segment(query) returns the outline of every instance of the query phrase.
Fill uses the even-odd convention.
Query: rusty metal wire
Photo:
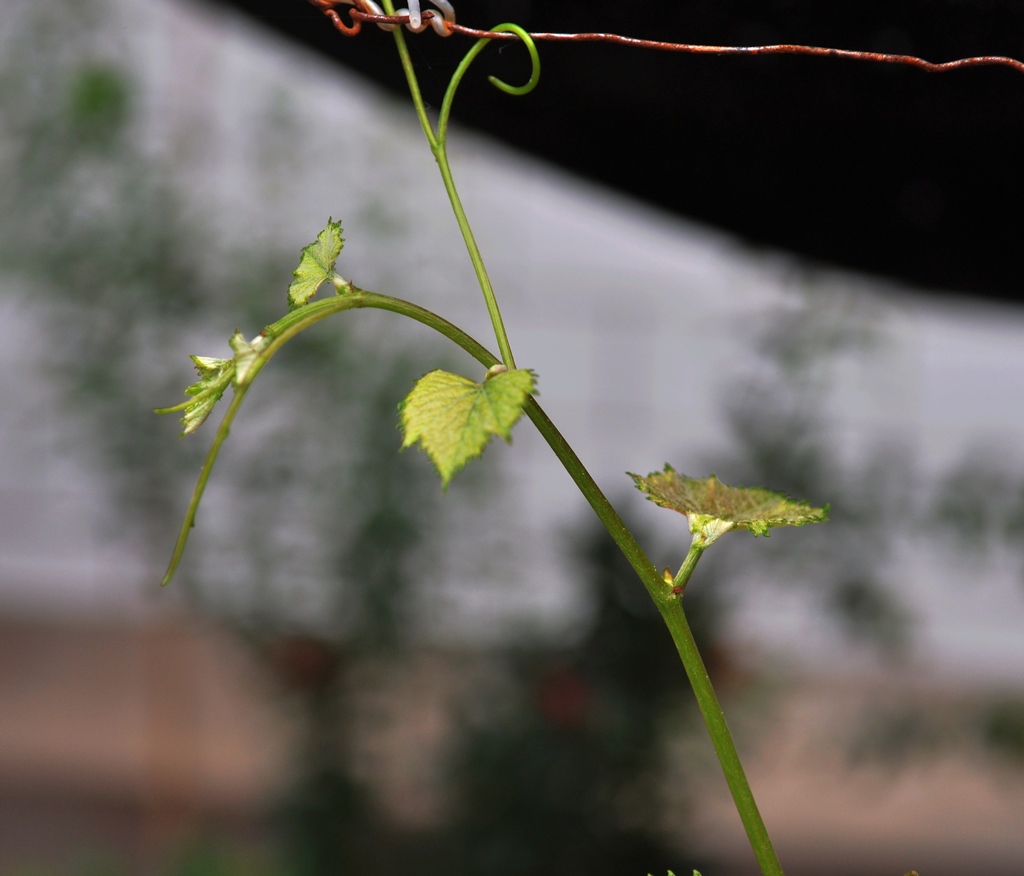
[[[432,10],[420,11],[419,0],[410,0],[410,8],[396,10],[396,14],[392,16],[385,15],[380,6],[373,0],[308,0],[311,4],[322,10],[338,30],[347,36],[353,36],[360,33],[363,19],[373,21],[383,30],[392,31],[397,27],[404,26],[413,32],[418,33],[430,26],[442,37],[452,36],[456,13],[448,0],[430,0],[442,10],[440,14]],[[334,7],[340,4],[357,7],[351,13],[353,21],[351,25],[346,25]]]
[[[535,41],[576,42],[602,42],[653,50],[722,56],[735,55],[803,55],[909,66],[929,72],[945,72],[974,66],[1004,66],[1024,74],[1024,62],[1007,56],[976,56],[944,62],[931,62],[917,56],[831,48],[794,44],[750,46],[724,46],[678,43],[642,39],[607,33],[551,33],[529,33]],[[364,22],[392,29],[397,26],[409,25],[410,17],[407,13],[390,16],[376,13],[376,4],[365,0],[308,0],[325,13],[339,31],[350,36],[357,34]],[[455,33],[472,37],[505,40],[519,39],[515,34],[475,29],[457,24],[452,19],[444,20],[440,14],[432,10],[424,10],[421,17],[424,25],[433,19],[444,21],[443,26],[449,34]],[[354,6],[349,12],[353,23],[346,26],[334,9],[340,2]]]

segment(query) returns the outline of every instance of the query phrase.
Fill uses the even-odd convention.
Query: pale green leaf
[[[231,359],[191,356],[199,377],[197,381],[186,388],[185,395],[192,397],[187,401],[175,406],[155,410],[159,414],[182,412],[183,435],[194,432],[207,417],[230,385],[241,386],[251,381],[260,354],[270,341],[262,332],[250,342],[245,340],[241,332],[237,330],[228,342],[235,355]]]
[[[192,355],[191,358],[196,368],[200,380],[186,389],[186,394],[195,395],[202,391],[206,382],[219,380],[231,364],[232,360]]]
[[[644,477],[630,473],[638,488],[654,503],[686,515],[693,533],[703,535],[709,544],[731,529],[744,528],[758,535],[769,535],[769,528],[780,526],[796,526],[825,521],[828,515],[828,507],[818,508],[803,502],[793,500],[780,493],[761,488],[738,488],[724,484],[713,474],[705,479],[694,479],[680,474],[666,464],[664,471],[652,473]]]
[[[197,429],[208,416],[232,381],[235,370],[235,360],[190,356],[196,368],[199,380],[186,388],[185,394],[191,397],[189,401],[170,408],[157,409],[156,413],[161,414],[182,411],[183,415],[181,421],[183,428],[182,435],[189,434]]]
[[[482,384],[467,378],[439,370],[432,371],[419,380],[400,406],[401,424],[404,434],[403,448],[419,442],[436,467],[446,488],[455,473],[470,459],[480,455],[493,435],[500,435],[509,441],[511,428],[519,418],[528,395],[534,391],[535,378],[532,371],[521,369],[502,371],[496,368],[489,371]]]
[[[316,240],[303,249],[298,267],[293,273],[294,278],[288,289],[288,302],[290,311],[306,304],[324,282],[332,278],[335,263],[343,247],[342,228],[341,223],[329,219],[327,225],[319,234]]]

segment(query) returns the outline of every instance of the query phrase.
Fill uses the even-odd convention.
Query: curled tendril
[[[516,34],[526,47],[530,55],[531,63],[531,77],[523,86],[512,86],[493,76],[488,76],[488,81],[501,90],[507,93],[519,96],[524,95],[532,91],[538,83],[540,75],[540,63],[539,54],[533,39],[530,34],[518,25],[511,23],[503,23],[491,29],[496,33],[510,32]]]
[[[538,51],[531,35],[520,26],[512,23],[502,23],[491,29],[491,33],[511,33],[518,37],[527,48],[531,61],[531,75],[528,81],[520,86],[510,85],[494,76],[488,76],[488,81],[501,90],[511,95],[524,95],[536,88],[540,75],[540,60]],[[473,61],[491,40],[489,36],[478,40],[461,61],[452,77],[443,100],[439,116],[437,134],[439,140],[444,141],[454,95],[464,75]]]

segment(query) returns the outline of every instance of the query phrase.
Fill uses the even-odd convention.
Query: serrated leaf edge
[[[643,476],[631,472],[627,472],[634,480],[637,489],[644,493],[648,500],[661,507],[684,514],[687,518],[690,531],[696,536],[701,536],[708,545],[732,529],[743,528],[758,536],[770,537],[770,528],[782,526],[800,526],[827,521],[830,505],[816,507],[805,501],[793,499],[783,493],[762,487],[737,487],[724,483],[713,473],[706,478],[693,478],[679,473],[667,462],[663,470]],[[761,492],[777,498],[779,502],[795,506],[794,510],[805,509],[805,514],[795,514],[779,517],[749,517],[745,519],[733,519],[705,512],[700,509],[685,511],[652,495],[646,484],[649,478],[665,474],[672,475],[690,482],[704,483],[713,482],[731,491],[743,493]]]
[[[402,450],[418,443],[431,461],[442,480],[442,489],[446,490],[453,477],[471,460],[480,457],[494,436],[499,436],[511,443],[511,431],[522,415],[525,402],[528,397],[536,392],[536,373],[531,369],[508,369],[504,366],[493,366],[485,375],[484,380],[478,383],[470,378],[440,369],[435,369],[421,376],[407,395],[398,405],[399,415],[399,427],[403,434]],[[491,380],[501,375],[525,371],[530,377],[530,387],[524,393],[514,417],[503,430],[500,423],[497,430],[488,427],[485,432],[485,439],[477,450],[452,466],[446,474],[441,465],[423,440],[424,434],[422,429],[410,430],[406,416],[406,411],[410,401],[426,379],[434,375],[442,375],[456,379],[479,392],[484,393],[484,387]]]
[[[344,246],[342,222],[334,222],[333,217],[329,217],[327,224],[318,234],[315,240],[302,249],[298,266],[292,273],[293,279],[288,288],[287,298],[289,311],[294,310],[306,305],[316,294],[323,283],[333,278],[335,264]],[[297,293],[297,287],[313,284],[313,280],[300,278],[300,274],[306,267],[307,261],[312,261],[322,274],[308,292]],[[314,252],[314,247],[327,247],[329,254],[326,267]],[[328,248],[327,235],[332,232],[337,235],[337,251],[332,245]]]

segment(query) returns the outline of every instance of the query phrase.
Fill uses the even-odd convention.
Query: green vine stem
[[[330,315],[352,309],[373,308],[394,312],[411,318],[441,333],[488,367],[499,362],[493,354],[463,330],[429,310],[404,300],[363,290],[351,284],[346,284],[332,297],[307,304],[289,313],[273,324],[264,328],[262,334],[268,341],[260,350],[247,372],[246,380],[235,387],[234,395],[221,421],[201,468],[162,585],[168,584],[176,573],[191,531],[195,524],[195,518],[210,475],[238,411],[250,387],[262,369],[279,350],[292,338]],[[179,405],[160,411],[168,413],[184,407]]]
[[[675,586],[684,586],[695,565],[705,545],[694,543],[674,581],[666,582],[572,448],[535,399],[530,397],[523,409],[540,432],[644,584],[663,617],[679,653],[746,832],[764,876],[782,876],[782,870],[753,797],[723,713],[685,617],[681,600],[674,592]],[[196,483],[163,583],[167,584],[175,574],[194,523],[197,510],[214,465],[249,388],[263,367],[291,338],[330,315],[352,309],[373,308],[394,312],[415,320],[444,335],[488,369],[499,361],[485,346],[457,326],[425,308],[402,299],[370,292],[349,284],[332,297],[310,303],[290,313],[262,331],[268,341],[248,371],[246,381],[236,388],[235,394],[219,426]]]
[[[692,545],[677,577],[670,583],[665,581],[571,447],[532,397],[524,409],[563,465],[634,569],[649,592],[670,632],[690,682],[742,823],[764,876],[783,876],[783,871],[755,801],[723,712],[689,626],[676,586],[684,587],[705,547],[703,543]]]
[[[669,584],[661,575],[571,447],[532,396],[524,409],[574,481],[646,587],[670,632],[689,680],[734,802],[763,876],[783,876],[783,871],[754,798],[723,712],[683,610],[680,587],[684,589],[707,545],[695,539],[677,576]]]
[[[461,62],[451,80],[443,100],[436,131],[430,121],[402,30],[397,27],[393,33],[400,60],[405,74],[416,113],[439,168],[441,176],[481,289],[492,324],[502,361],[510,370],[515,368],[515,361],[496,297],[479,248],[457,191],[447,155],[447,131],[451,108],[455,92],[470,64],[490,41],[486,38],[478,40]],[[524,41],[530,53],[532,68],[530,80],[524,86],[510,86],[493,77],[489,79],[497,87],[511,94],[524,94],[533,89],[539,78],[539,56],[531,38],[522,28],[513,24],[502,24],[494,28],[494,32],[514,32]],[[390,15],[394,14],[393,0],[384,0],[385,11]]]
[[[564,437],[531,396],[523,407],[640,578],[658,608],[672,636],[689,679],[731,793],[763,876],[784,876],[781,867],[751,791],[723,713],[683,612],[681,594],[706,544],[693,544],[676,578],[668,583],[659,573]],[[486,37],[477,41],[456,69],[444,96],[436,130],[431,125],[401,28],[396,28],[393,34],[414,107],[435,158],[486,302],[503,362],[509,369],[516,367],[494,292],[453,180],[446,150],[448,123],[455,92],[470,64],[490,41]],[[407,302],[404,314],[428,323],[451,339],[489,368],[498,360],[465,333],[433,314],[430,323],[420,317]],[[493,32],[514,32],[526,45],[531,57],[532,71],[530,80],[518,89],[489,76],[491,83],[509,93],[524,94],[536,86],[540,70],[539,58],[532,37],[515,24],[503,24],[493,28]],[[393,0],[383,0],[387,13],[394,15]]]
[[[764,876],[783,876],[783,871],[756,803],[725,718],[683,610],[681,599],[674,599],[658,606],[674,641],[692,687],[736,807],[756,858]]]
[[[522,408],[540,432],[644,584],[667,625],[689,679],[738,812],[764,876],[784,876],[752,794],[724,716],[683,611],[681,595],[707,543],[696,537],[676,577],[660,574],[566,440],[531,395]],[[337,295],[300,306],[261,332],[263,340],[240,380],[201,468],[163,583],[167,584],[177,571],[211,472],[250,386],[263,367],[291,338],[330,315],[352,309],[373,308],[391,311],[414,319],[444,335],[489,369],[500,362],[491,352],[464,331],[438,315],[408,301],[363,290],[334,275]],[[503,364],[508,370],[516,367],[494,292],[451,174],[446,148],[449,118],[455,93],[466,71],[490,40],[479,39],[459,64],[444,96],[436,130],[431,124],[401,28],[393,32],[416,112],[437,164],[488,308]],[[492,76],[489,81],[510,94],[525,94],[536,85],[540,70],[538,53],[529,34],[515,24],[502,24],[493,31],[515,33],[529,49],[532,66],[531,79],[522,86],[510,86]],[[393,0],[383,0],[387,13],[394,15]],[[162,412],[188,408],[194,399]]]
[[[783,876],[783,871],[753,795],[721,707],[683,609],[682,594],[707,544],[701,536],[695,535],[693,542],[679,571],[672,582],[672,593],[680,596],[655,600],[672,637],[690,682],[709,733],[731,794],[752,848],[764,876]]]

